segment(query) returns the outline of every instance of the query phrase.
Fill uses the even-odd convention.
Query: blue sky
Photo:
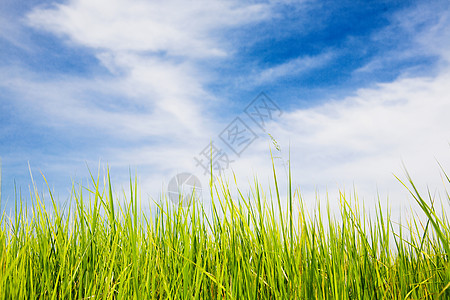
[[[277,161],[281,174],[290,148],[295,186],[299,186],[307,201],[314,202],[316,190],[333,194],[339,188],[348,189],[355,185],[365,199],[373,200],[378,192],[400,208],[409,205],[408,198],[392,174],[403,176],[402,161],[421,184],[437,188],[442,186],[436,159],[450,168],[450,122],[447,116],[450,109],[450,5],[448,1],[215,1],[72,0],[68,1],[21,1],[3,0],[0,5],[0,153],[2,160],[2,202],[14,200],[14,182],[26,193],[31,182],[28,164],[39,187],[43,185],[40,172],[44,174],[61,200],[67,199],[72,180],[79,182],[88,178],[87,164],[95,171],[108,165],[118,186],[127,181],[130,169],[139,176],[144,199],[157,199],[175,173],[186,172],[196,174],[206,185],[207,180],[193,158],[212,140],[234,161],[223,173],[228,176],[235,171],[243,187],[257,174],[263,183],[269,183],[271,134],[282,148]],[[237,157],[218,137],[238,115],[258,137]],[[262,91],[284,112],[266,124],[265,132],[255,125],[243,110]]]

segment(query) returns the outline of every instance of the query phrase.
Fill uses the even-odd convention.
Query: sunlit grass
[[[73,186],[71,202],[61,208],[52,196],[45,201],[35,188],[31,194],[31,205],[27,206],[19,199],[13,216],[2,215],[0,233],[0,298],[5,299],[123,299],[385,299],[425,299],[450,298],[449,237],[449,221],[445,214],[437,215],[434,201],[429,195],[422,197],[409,177],[405,185],[428,219],[423,224],[416,218],[401,226],[391,220],[389,211],[383,211],[379,202],[376,207],[376,216],[370,219],[358,203],[340,194],[340,211],[323,210],[305,211],[301,196],[290,187],[291,178],[289,174],[288,201],[286,209],[279,209],[286,200],[281,199],[274,168],[274,189],[267,195],[256,181],[249,196],[232,197],[231,188],[222,180],[210,185],[210,193],[214,200],[211,210],[206,210],[198,200],[185,207],[175,207],[164,198],[150,214],[142,210],[136,180],[131,180],[125,203],[120,201],[113,191],[109,174],[103,179],[93,176],[89,187]],[[50,201],[53,205],[49,207],[44,206]]]

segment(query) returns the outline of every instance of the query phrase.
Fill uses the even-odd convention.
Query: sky
[[[143,202],[159,199],[167,193],[168,182],[177,174],[185,172],[196,176],[206,190],[208,185],[208,158],[214,148],[214,173],[232,182],[235,175],[240,189],[248,189],[257,176],[263,187],[273,187],[271,149],[283,194],[286,195],[287,166],[290,161],[293,185],[299,189],[305,202],[312,205],[325,198],[334,204],[339,202],[339,190],[349,193],[355,190],[368,207],[380,199],[399,213],[415,204],[396,177],[405,180],[405,167],[422,191],[443,196],[445,189],[439,164],[445,169],[450,169],[450,1],[327,1],[299,0],[235,1],[201,0],[183,1],[107,0],[25,1],[1,0],[0,5],[0,155],[2,162],[2,208],[12,204],[18,189],[27,200],[32,176],[40,191],[45,192],[44,175],[56,198],[62,202],[68,200],[73,184],[88,184],[90,171],[95,174],[109,168],[117,192],[127,186],[130,176],[138,177]]]

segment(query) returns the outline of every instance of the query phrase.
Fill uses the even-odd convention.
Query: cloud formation
[[[383,203],[388,196],[395,216],[414,205],[406,190],[394,176],[405,179],[405,167],[410,172],[421,191],[426,193],[427,186],[433,195],[436,191],[443,191],[443,183],[438,162],[446,169],[450,168],[450,120],[447,113],[450,109],[450,68],[448,63],[446,39],[440,38],[450,35],[449,9],[440,11],[437,18],[431,17],[430,8],[420,7],[406,10],[392,17],[392,24],[383,30],[394,34],[394,27],[399,32],[406,31],[411,32],[419,28],[412,39],[406,41],[411,51],[422,51],[422,55],[436,55],[440,63],[427,75],[416,75],[408,72],[389,82],[375,83],[370,87],[357,89],[351,95],[321,102],[321,104],[285,112],[280,121],[272,123],[268,131],[276,138],[282,149],[282,159],[286,161],[291,156],[294,185],[299,186],[307,204],[314,205],[318,190],[324,199],[329,195],[332,205],[336,204],[339,188],[351,193],[354,186],[369,207],[379,196]],[[270,143],[268,139],[259,139],[243,158],[233,168],[243,181],[257,174],[262,181],[271,177],[271,167],[268,161],[267,150]],[[378,56],[367,63],[367,71],[376,64],[385,64],[391,61],[391,57]],[[275,159],[278,164],[283,187],[286,183],[286,176],[279,159]],[[412,55],[399,51],[407,45],[398,44],[399,55]],[[272,68],[282,70],[291,62]],[[357,77],[361,69],[357,69],[353,75]],[[372,38],[380,38],[378,31]],[[392,39],[388,34],[384,39]],[[276,156],[281,154],[274,150]]]
[[[257,23],[271,26],[273,20],[283,18],[283,10],[295,4],[291,1],[251,2],[225,1],[193,1],[188,8],[183,1],[174,0],[159,2],[114,0],[110,1],[71,0],[61,4],[41,5],[25,15],[24,21],[33,31],[49,34],[68,48],[88,52],[102,70],[82,75],[71,73],[70,69],[50,74],[19,65],[2,66],[0,70],[0,87],[15,99],[14,105],[19,120],[49,131],[56,131],[61,138],[69,139],[83,135],[89,140],[79,144],[77,149],[61,146],[66,152],[49,155],[55,164],[47,163],[45,172],[72,172],[69,168],[83,161],[98,162],[99,157],[121,170],[137,165],[142,179],[144,192],[156,198],[170,178],[178,172],[188,171],[202,173],[195,165],[193,157],[218,135],[235,116],[224,112],[227,105],[240,112],[251,99],[248,94],[236,92],[240,100],[236,101],[216,92],[214,85],[223,85],[222,90],[233,89],[231,81],[223,80],[223,70],[232,72],[228,76],[249,83],[252,88],[268,87],[268,94],[281,106],[286,103],[269,92],[274,85],[291,91],[299,86],[284,86],[285,79],[299,78],[318,69],[339,68],[338,61],[352,57],[352,42],[359,37],[349,36],[342,42],[343,48],[330,47],[320,52],[303,53],[265,62],[266,55],[240,47],[235,30],[255,29]],[[371,32],[367,40],[380,51],[348,74],[355,77],[381,69],[395,69],[399,62],[422,56],[437,58],[439,64],[430,66],[426,74],[417,74],[407,68],[399,70],[400,76],[382,83],[373,80],[367,87],[346,87],[346,95],[311,103],[306,108],[295,105],[302,100],[302,95],[291,95],[282,118],[271,124],[269,131],[282,146],[284,161],[290,148],[295,184],[299,185],[308,201],[313,202],[315,189],[351,188],[354,183],[364,196],[373,199],[378,185],[383,195],[388,194],[401,204],[405,196],[392,174],[402,175],[402,159],[419,181],[436,186],[440,180],[434,157],[448,165],[449,122],[445,112],[450,111],[449,68],[450,31],[449,10],[440,5],[422,5],[405,9],[388,16],[389,25]],[[270,139],[260,131],[260,136],[232,166],[245,185],[256,174],[265,183],[271,172],[268,150]],[[23,28],[10,26],[2,38],[29,49],[34,46],[13,37]],[[248,51],[248,63],[231,62],[231,57],[240,55],[236,51]],[[303,30],[307,31],[310,18],[301,21]],[[47,152],[51,146],[28,150]],[[236,68],[231,71],[226,67],[234,63]],[[325,23],[314,27],[326,28]],[[241,66],[255,66],[247,70]],[[332,7],[326,12],[331,16]],[[311,9],[311,3],[304,9]]]
[[[226,55],[227,51],[221,48],[222,41],[213,35],[229,27],[240,26],[267,18],[270,14],[267,5],[261,4],[248,4],[237,1],[191,1],[187,7],[184,1],[172,0],[161,2],[151,2],[139,0],[127,1],[123,0],[101,1],[73,0],[66,4],[57,4],[50,8],[37,9],[28,15],[28,19],[31,25],[40,28],[59,34],[78,44],[96,49],[116,52],[127,51],[139,51],[166,54],[170,56],[178,56],[204,59],[205,57]]]
[[[34,28],[56,34],[75,47],[86,47],[93,50],[99,62],[114,75],[114,79],[93,78],[94,84],[76,78],[68,81],[78,81],[79,93],[74,97],[55,90],[60,103],[71,115],[63,117],[68,120],[78,117],[84,122],[89,120],[97,125],[108,124],[104,119],[115,119],[113,130],[139,136],[153,136],[179,138],[183,135],[196,135],[207,121],[203,112],[215,97],[203,88],[208,82],[209,70],[203,67],[197,62],[227,56],[230,46],[216,34],[230,28],[260,21],[269,17],[269,7],[263,4],[245,4],[234,1],[194,1],[187,7],[180,1],[165,1],[161,3],[154,3],[146,1],[94,1],[74,0],[64,4],[48,5],[35,9],[26,16],[27,23]],[[119,106],[120,110],[115,112],[108,111],[108,97],[112,94],[116,94],[112,103],[122,96],[128,103]],[[60,108],[47,101],[56,115],[61,116]],[[93,89],[101,99],[94,99],[83,94],[89,94]],[[48,85],[60,86],[56,81]],[[56,89],[49,86],[49,91]]]

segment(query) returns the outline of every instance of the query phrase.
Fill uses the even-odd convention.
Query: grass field
[[[137,180],[131,180],[125,203],[113,192],[109,175],[93,177],[89,186],[74,186],[71,201],[60,207],[54,198],[44,200],[37,190],[31,192],[32,205],[26,206],[20,198],[16,204],[15,215],[2,214],[0,234],[0,299],[7,299],[299,299],[450,299],[449,220],[445,214],[437,214],[429,196],[421,196],[410,179],[403,188],[408,188],[427,219],[423,224],[417,218],[400,225],[392,221],[388,211],[384,211],[378,203],[376,216],[370,220],[358,205],[343,195],[334,201],[340,201],[340,211],[332,212],[328,209],[318,209],[312,212],[303,208],[301,196],[288,186],[287,209],[278,209],[287,199],[281,199],[274,170],[274,189],[265,192],[256,181],[250,196],[231,197],[231,188],[222,181],[209,185],[214,202],[211,210],[204,209],[201,202],[195,202],[186,207],[175,207],[164,198],[152,213],[146,213],[141,208]]]

